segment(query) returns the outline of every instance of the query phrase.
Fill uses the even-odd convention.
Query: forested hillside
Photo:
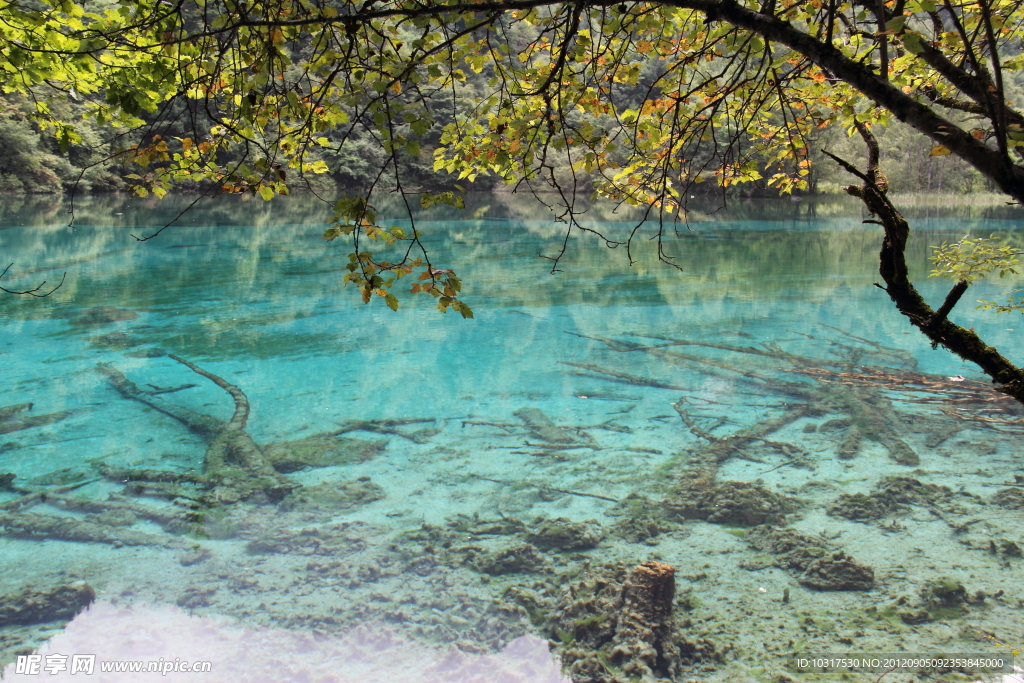
[[[99,124],[87,117],[78,118],[77,128],[83,139],[63,151],[51,131],[41,130],[33,115],[36,107],[22,95],[12,94],[0,98],[0,194],[102,193],[124,191],[128,186],[123,177],[138,170],[124,164],[124,151],[146,133],[167,139],[194,136],[194,126],[204,121],[183,111],[171,116],[161,110],[160,116],[141,114],[151,122],[160,121],[150,130],[127,130]],[[932,156],[933,142],[894,119],[889,127],[874,127],[882,152],[882,164],[893,191],[970,194],[997,191],[992,182],[954,155]],[[361,129],[332,133],[332,145],[311,150],[313,158],[325,161],[328,171],[322,175],[309,174],[290,187],[293,192],[312,190],[320,194],[367,188],[376,180],[388,154],[382,145]],[[839,194],[851,177],[820,152],[826,150],[862,165],[865,154],[862,143],[838,127],[819,130],[811,139],[811,165],[807,191],[812,194]],[[446,172],[433,170],[433,150],[438,145],[442,126],[433,127],[416,157],[403,150],[399,153],[403,179],[428,190],[450,189],[455,179]],[[724,189],[713,181],[692,187],[690,191],[706,195],[727,192],[732,196],[777,196],[779,192],[762,179]],[[452,112],[464,116],[475,103],[475,98],[468,96],[436,104],[433,112],[439,124],[453,120]],[[76,113],[84,112],[87,99],[80,96],[73,100],[49,100],[65,110],[53,112],[62,118],[73,118]],[[459,182],[481,192],[504,186],[496,176],[482,176],[473,183]],[[476,78],[469,85],[483,92],[484,75],[468,74]],[[201,189],[199,185],[182,182],[176,191],[187,192]],[[1015,83],[1012,92],[1024,94],[1024,89]],[[584,179],[581,189],[589,189]],[[1024,100],[1024,95],[1012,99]]]

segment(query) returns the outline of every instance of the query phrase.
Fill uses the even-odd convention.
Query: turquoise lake
[[[414,216],[435,268],[455,269],[475,319],[439,313],[430,298],[397,285],[402,305],[397,313],[341,284],[349,245],[321,239],[330,209],[313,198],[252,199],[227,197],[201,202],[153,240],[137,242],[176,217],[186,202],[100,196],[78,200],[72,227],[64,201],[0,197],[0,267],[13,264],[0,284],[17,290],[65,281],[50,297],[0,296],[4,396],[0,408],[0,593],[0,664],[5,680],[82,680],[69,668],[30,674],[28,656],[95,654],[97,661],[210,661],[208,681],[640,681],[612,650],[619,604],[609,597],[633,566],[652,560],[674,567],[672,653],[651,658],[656,679],[683,681],[875,681],[886,669],[815,669],[796,662],[817,655],[984,655],[1008,660],[1001,670],[897,668],[881,680],[999,681],[1024,639],[1024,470],[1021,465],[1024,407],[999,397],[976,368],[927,343],[875,285],[881,232],[852,200],[780,200],[694,206],[664,241],[674,266],[658,262],[649,224],[636,237],[633,263],[592,234],[574,232],[556,273],[550,272],[566,231],[535,200],[516,195],[472,196],[465,211],[439,207]],[[913,206],[908,258],[917,287],[936,308],[951,284],[928,276],[930,247],[971,234],[1024,241],[1024,215],[1017,207]],[[1012,276],[972,287],[951,317],[1019,362],[1024,319],[974,310],[974,302],[1023,286]],[[618,239],[632,231],[637,217],[599,204],[582,217],[583,225]],[[95,680],[195,680],[203,676],[179,669],[146,674],[99,673]],[[409,227],[398,200],[378,198],[380,222]],[[70,599],[63,613],[17,606]]]

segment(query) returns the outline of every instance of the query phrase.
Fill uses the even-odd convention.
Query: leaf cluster
[[[994,235],[987,238],[972,238],[968,235],[953,244],[945,243],[933,249],[932,261],[935,267],[929,275],[933,277],[948,277],[968,285],[988,275],[997,273],[1000,278],[1013,274],[1019,274],[1020,258],[1024,253]],[[979,309],[1004,313],[1014,311],[1024,312],[1024,299],[1012,296],[1022,290],[1017,290],[1008,293],[1006,303],[1001,304],[979,299]]]

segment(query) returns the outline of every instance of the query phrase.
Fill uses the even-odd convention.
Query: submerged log
[[[573,444],[580,443],[581,439],[556,424],[539,409],[527,406],[516,411],[514,415],[520,419],[533,436],[543,441],[554,444]]]
[[[275,503],[300,485],[283,477],[245,429],[250,411],[248,399],[240,388],[178,356],[168,353],[169,357],[215,383],[232,397],[235,407],[233,417],[227,422],[171,404],[141,389],[116,369],[106,364],[97,365],[98,369],[115,389],[125,397],[137,401],[177,420],[208,441],[201,475],[163,471],[107,468],[107,475],[130,484],[145,482],[147,486],[139,487],[139,491],[176,496],[181,495],[180,484],[185,483],[198,484],[209,489],[201,499],[206,504],[232,503],[261,494]]]

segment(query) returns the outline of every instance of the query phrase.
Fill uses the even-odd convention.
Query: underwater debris
[[[990,499],[991,504],[1010,509],[1024,509],[1024,489],[1018,488],[1003,488],[996,492]]]
[[[151,347],[128,352],[124,356],[132,358],[145,358],[149,359],[163,357],[167,356],[167,352],[163,349],[156,347]],[[196,385],[186,385],[184,388],[190,387]]]
[[[30,410],[34,405],[31,403],[22,403],[20,404],[16,404],[0,407],[0,422],[4,422],[9,420],[18,413],[26,410]]]
[[[562,551],[590,549],[597,547],[605,535],[598,520],[589,520],[582,522],[573,522],[565,517],[553,519],[538,518],[534,521],[532,526],[526,535],[526,541],[541,549]]]
[[[874,573],[871,567],[856,560],[840,550],[834,550],[831,544],[821,538],[800,533],[792,529],[780,529],[767,524],[750,529],[745,536],[746,541],[756,549],[774,556],[772,563],[793,573],[801,584],[824,591],[870,590],[874,585]]]
[[[746,448],[755,444],[762,444],[777,450],[790,459],[789,464],[805,467],[807,460],[805,452],[796,445],[768,440],[767,437],[808,414],[812,407],[801,404],[773,417],[769,417],[722,437],[711,434],[700,427],[685,408],[686,398],[682,397],[673,407],[692,434],[710,443],[692,449],[689,454],[689,468],[678,478],[685,483],[702,481],[708,484],[714,480],[720,465],[735,456],[751,458],[746,452]]]
[[[29,480],[28,484],[34,486],[64,486],[82,481],[88,476],[84,470],[72,468],[66,468],[41,475]]]
[[[136,492],[194,499],[207,506],[229,504],[257,496],[272,502],[278,502],[300,485],[284,478],[265,457],[263,450],[245,430],[249,414],[248,399],[240,388],[178,356],[167,354],[174,360],[212,381],[232,396],[236,411],[226,424],[214,418],[175,406],[143,391],[112,366],[100,363],[97,367],[115,389],[124,396],[142,403],[180,421],[192,431],[208,440],[202,475],[149,470],[117,469],[101,467],[101,472],[126,484]],[[182,483],[199,484],[204,490],[189,496]]]
[[[900,436],[892,424],[895,420],[895,408],[890,399],[878,393],[871,393],[855,387],[837,384],[832,386],[832,390],[826,392],[833,403],[845,408],[851,417],[852,422],[837,454],[840,459],[851,459],[856,457],[865,438],[875,441],[884,447],[895,462],[907,466],[917,466],[920,462],[919,456]]]
[[[373,458],[380,454],[388,444],[388,440],[370,441],[339,436],[332,433],[324,433],[297,440],[270,444],[264,448],[264,456],[278,473],[286,474],[312,467],[330,467],[364,462]]]
[[[90,326],[107,324],[124,321],[133,320],[139,317],[137,312],[127,309],[120,308],[112,306],[99,306],[88,309],[80,316],[71,320],[74,325]]]
[[[384,489],[371,481],[370,477],[363,477],[354,481],[346,482],[327,482],[298,489],[284,499],[280,504],[281,510],[306,512],[319,511],[335,514],[341,511],[368,504],[386,497]]]
[[[857,521],[872,521],[906,509],[910,506],[936,507],[949,502],[953,494],[948,487],[923,483],[914,478],[902,476],[889,476],[879,480],[871,494],[841,494],[828,509],[827,514]]]
[[[32,540],[43,540],[48,539],[81,542],[96,542],[109,544],[115,547],[130,546],[162,546],[170,548],[191,548],[193,544],[182,539],[162,536],[110,526],[95,522],[50,514],[12,513],[0,513],[0,535]]]
[[[633,375],[600,367],[596,365],[565,362],[559,363],[587,371],[587,373],[572,373],[583,377],[594,378],[636,386],[644,386],[648,387],[681,391],[687,391],[685,387]]]
[[[648,561],[631,568],[623,566],[586,569],[582,575],[570,582],[548,608],[550,615],[544,625],[564,669],[575,683],[615,683],[626,680],[678,680],[685,666],[720,662],[723,654],[712,641],[701,638],[689,639],[685,637],[675,619],[675,568],[671,565],[656,561]]]
[[[705,480],[696,480],[674,489],[660,504],[669,516],[684,519],[700,519],[711,523],[747,526],[756,526],[764,524],[785,524],[785,515],[798,509],[795,500],[773,492],[762,485],[737,481],[727,481],[708,487]]]
[[[580,444],[581,439],[567,430],[557,425],[539,409],[531,407],[526,407],[515,411],[514,415],[519,418],[534,437],[551,444]]]
[[[620,502],[616,499],[605,495],[591,493],[559,488],[539,483],[526,481],[510,482],[471,473],[467,476],[470,476],[485,481],[499,484],[510,487],[527,485],[536,487],[542,491],[585,497],[595,498],[615,503]]]
[[[144,340],[137,337],[129,333],[119,331],[96,336],[90,340],[90,345],[94,347],[112,350],[126,350],[144,344]]]
[[[531,573],[539,571],[545,566],[546,562],[543,556],[534,545],[527,543],[519,543],[486,555],[476,560],[476,568],[481,572],[493,575],[499,575],[517,573]]]
[[[969,604],[983,604],[985,597],[983,593],[971,596],[963,585],[955,579],[941,578],[929,582],[920,589],[915,597],[900,596],[890,608],[890,612],[895,612],[904,623],[914,625],[937,621],[961,619],[969,610]]]
[[[96,591],[84,581],[77,581],[42,591],[29,589],[13,594],[0,596],[0,627],[30,625],[60,620],[69,621],[86,608],[96,599]]]
[[[758,393],[783,397],[787,411],[802,404],[806,415],[839,415],[812,431],[843,428],[849,430],[839,445],[837,456],[844,460],[856,457],[865,439],[879,443],[895,462],[907,466],[919,465],[920,457],[902,436],[908,430],[926,432],[925,446],[934,448],[964,428],[944,424],[941,429],[930,429],[936,421],[916,415],[908,423],[886,393],[897,392],[904,401],[935,405],[938,410],[962,420],[981,420],[994,426],[1019,429],[1023,424],[1020,405],[981,382],[952,383],[945,377],[913,371],[914,362],[904,350],[892,349],[846,334],[861,346],[830,340],[831,345],[843,354],[839,359],[812,358],[788,353],[776,344],[766,344],[758,348],[646,335],[635,335],[664,343],[644,344],[631,341],[596,337],[585,337],[605,344],[611,351],[647,354],[673,364],[697,368],[702,374],[722,376],[735,383],[751,384]],[[758,357],[758,364],[755,370],[705,356],[679,353],[668,347],[685,346]],[[816,381],[817,385],[783,379],[778,374],[797,373]],[[905,367],[881,367],[864,364],[866,358],[888,363],[895,362]],[[765,367],[765,358],[778,360],[778,368]],[[617,371],[601,371],[612,379]],[[595,365],[588,370],[602,370]]]
[[[354,431],[362,431],[399,436],[419,444],[425,443],[443,430],[443,419],[440,426],[434,428],[415,430],[411,434],[397,428],[399,427],[438,421],[433,418],[414,418],[410,419],[358,420],[351,420],[337,424],[340,428],[329,433],[334,436]]]
[[[679,524],[668,520],[660,510],[660,506],[656,506],[649,500],[636,494],[630,494],[626,501],[635,496],[634,500],[643,499],[635,509],[631,507],[610,529],[610,535],[620,538],[630,543],[644,543],[648,545],[657,545],[659,535],[671,531],[677,531],[683,527]]]
[[[264,449],[254,441],[245,429],[249,414],[249,401],[241,389],[185,360],[168,353],[171,358],[215,383],[233,397],[235,412],[228,422],[166,402],[158,394],[169,393],[156,388],[152,392],[144,391],[111,365],[100,364],[96,367],[122,396],[139,402],[173,418],[208,442],[201,472],[112,467],[100,461],[93,464],[102,476],[120,482],[131,495],[155,495],[190,503],[192,510],[164,509],[142,505],[118,496],[99,501],[60,495],[96,480],[83,480],[62,489],[31,490],[12,488],[23,495],[0,506],[0,534],[22,538],[105,543],[116,546],[141,545],[191,548],[192,542],[135,531],[129,528],[140,518],[156,522],[169,533],[181,533],[190,529],[205,537],[228,532],[212,530],[208,518],[212,510],[245,500],[278,503],[302,487],[281,474],[306,467],[320,467],[363,461],[379,453],[387,442],[371,442],[324,433],[296,441],[273,444]],[[286,510],[338,510],[379,499],[384,494],[380,487],[365,479],[356,482],[316,485],[281,509]],[[27,508],[43,503],[63,511],[84,512],[91,516],[83,521],[66,515],[28,513]],[[81,478],[77,471],[56,472],[31,482],[35,484],[60,484]],[[5,414],[11,416],[31,406],[24,404],[9,407]]]
[[[64,420],[72,415],[72,411],[65,411],[24,417],[20,419],[14,419],[19,413],[32,409],[33,403],[23,403],[0,407],[0,434],[4,434],[54,423]]]
[[[857,561],[842,551],[837,551],[831,555],[814,560],[808,565],[803,574],[797,577],[800,584],[823,591],[854,591],[869,590],[874,587],[874,573],[871,567]]]

